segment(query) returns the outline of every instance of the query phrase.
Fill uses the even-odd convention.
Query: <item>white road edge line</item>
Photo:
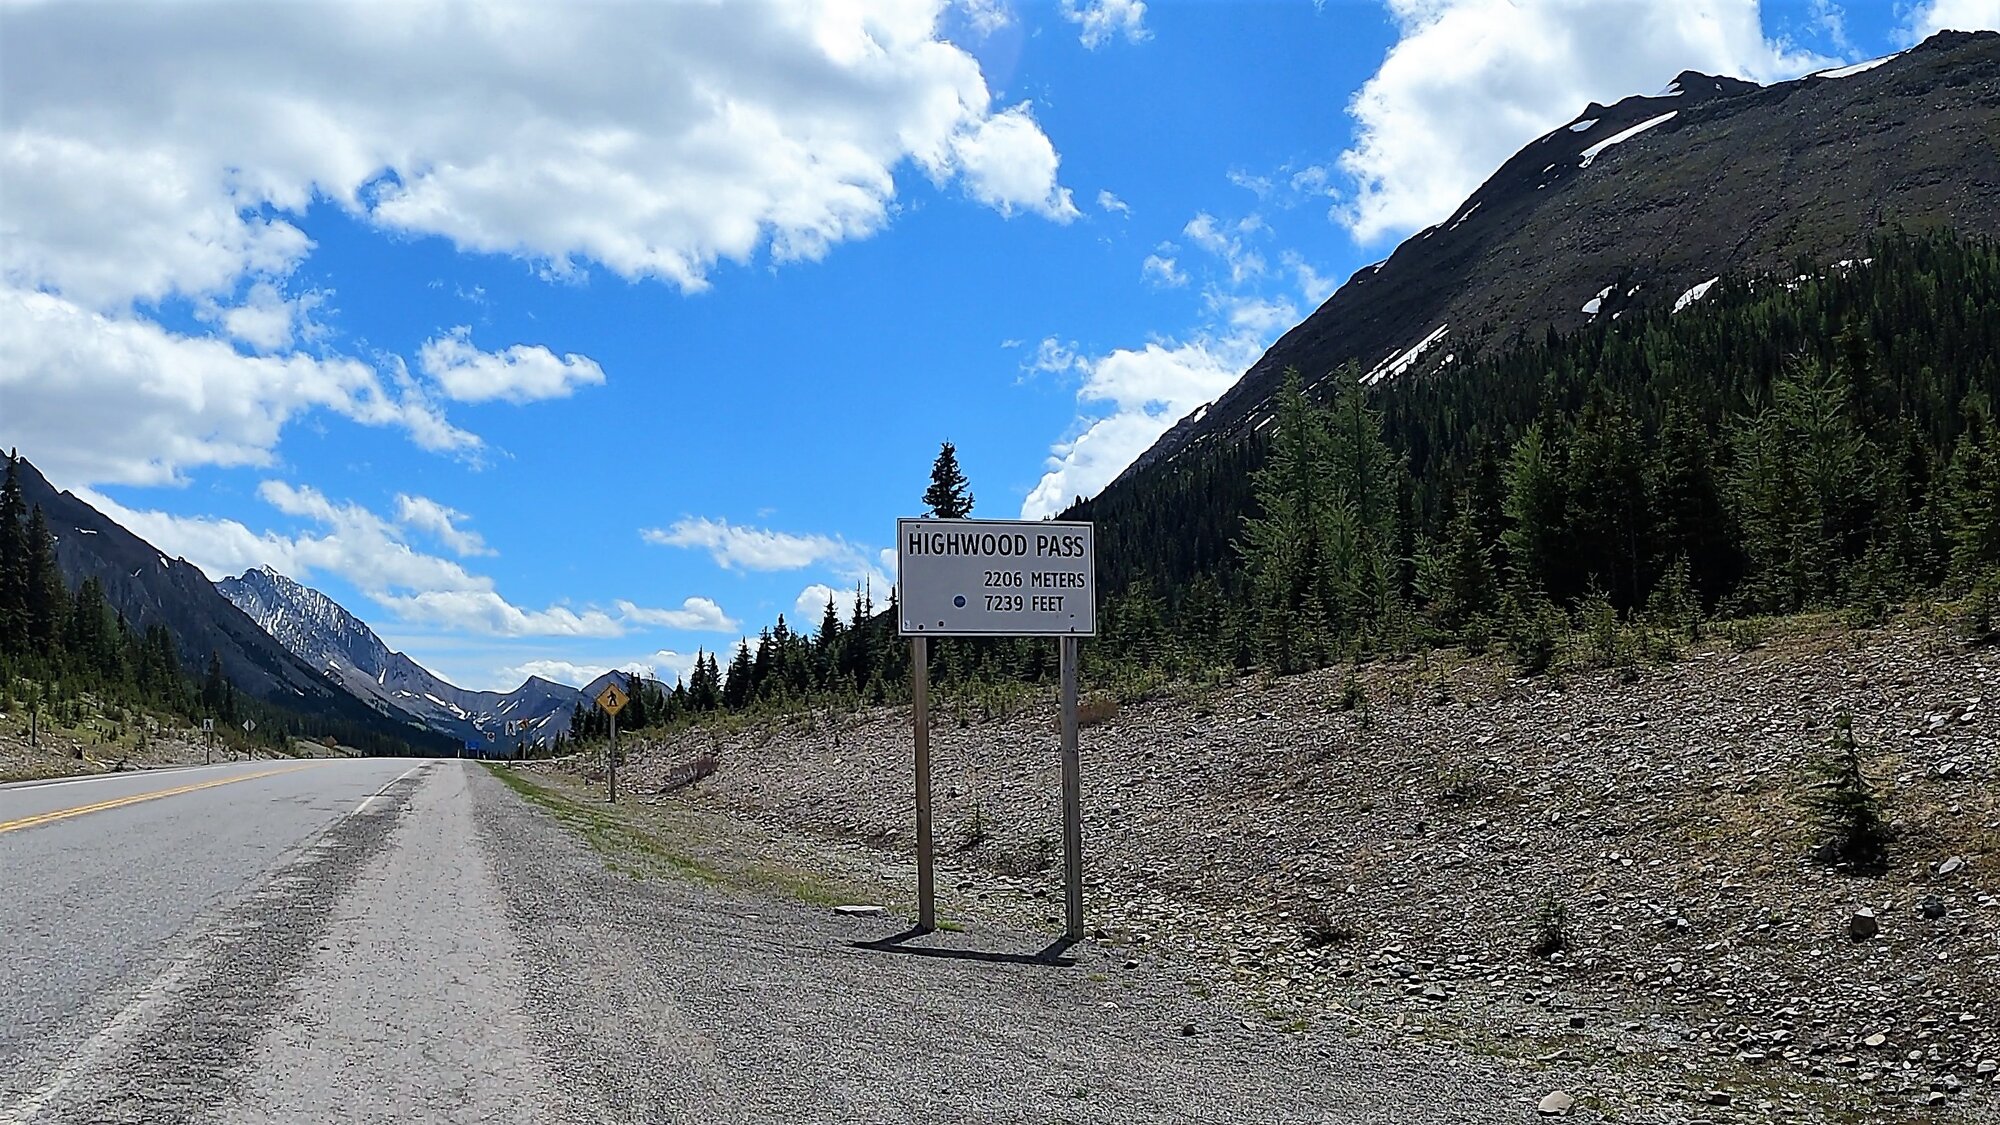
[[[0,785],[0,793],[55,787],[74,784],[124,779],[128,780],[149,776],[224,768],[233,765],[260,764],[265,760],[246,762],[182,765],[127,770],[77,777],[31,780]]]
[[[200,941],[148,983],[131,1002],[71,1055],[48,1081],[0,1114],[0,1125],[31,1125],[53,1101],[116,1047],[126,1028],[146,1017],[177,989],[183,977],[205,956],[213,953],[212,943]],[[350,816],[360,812],[395,784],[424,768],[429,763],[421,763],[400,775],[361,803]]]
[[[397,776],[375,793],[364,799],[353,811],[356,815],[366,810],[372,802],[385,795],[396,784],[425,767],[426,763],[414,767]]]

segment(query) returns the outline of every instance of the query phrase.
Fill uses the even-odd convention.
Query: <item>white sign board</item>
[[[899,627],[903,635],[954,636],[1093,636],[1095,632],[1095,556],[1092,524],[1075,522],[900,519],[897,526]]]

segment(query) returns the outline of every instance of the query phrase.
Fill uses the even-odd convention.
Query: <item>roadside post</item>
[[[897,596],[899,632],[911,642],[918,881],[918,929],[936,929],[929,733],[928,681],[929,637],[1048,636],[1058,640],[1060,663],[1060,756],[1064,857],[1066,933],[1072,941],[1083,938],[1082,849],[1077,703],[1081,639],[1095,634],[1095,566],[1093,525],[1080,522],[959,520],[907,518],[897,522]]]
[[[610,741],[607,751],[607,785],[609,802],[615,804],[617,800],[617,713],[627,704],[628,696],[616,683],[609,683],[596,698],[597,705],[606,712],[609,718]]]
[[[214,728],[214,720],[206,717],[203,721],[204,741],[204,764],[212,764],[212,759]]]

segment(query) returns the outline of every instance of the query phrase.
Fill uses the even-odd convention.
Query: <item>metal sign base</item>
[[[1070,941],[1080,941],[1084,935],[1078,715],[1079,637],[1059,637],[1061,734],[1060,753],[1063,829],[1066,935]],[[934,823],[931,790],[928,683],[928,637],[910,637],[913,717],[919,932],[936,931],[934,864]]]

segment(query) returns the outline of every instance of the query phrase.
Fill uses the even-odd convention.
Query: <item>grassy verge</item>
[[[881,901],[843,880],[803,867],[778,851],[769,840],[753,838],[738,825],[723,823],[718,816],[681,807],[628,802],[614,806],[559,775],[529,773],[510,766],[488,763],[489,772],[525,800],[546,810],[562,825],[577,833],[615,869],[635,877],[670,877],[824,906],[853,902]]]

